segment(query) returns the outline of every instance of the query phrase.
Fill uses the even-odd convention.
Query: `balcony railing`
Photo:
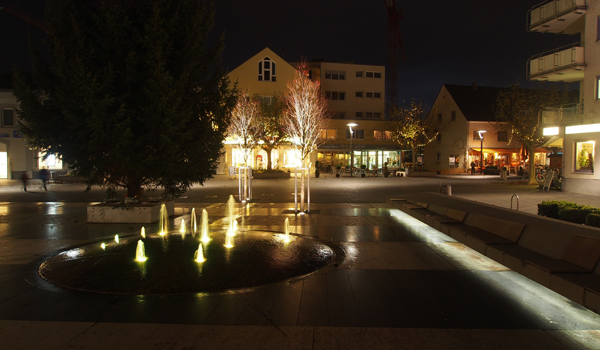
[[[585,13],[587,8],[586,4],[586,0],[548,0],[537,5],[528,11],[528,31],[534,31],[573,34],[584,28],[568,28]]]
[[[541,122],[542,126],[550,126],[564,124],[575,123],[580,121],[583,117],[583,103],[576,103],[574,104],[570,104],[559,106],[547,107],[542,110],[541,115]]]
[[[584,53],[585,53],[584,47],[580,46],[580,42],[559,48],[534,56],[527,61],[527,79],[531,80],[571,82],[582,81],[584,76],[583,71],[586,65]]]

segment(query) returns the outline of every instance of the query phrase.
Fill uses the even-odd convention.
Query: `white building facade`
[[[531,58],[527,64],[527,75],[529,80],[549,81],[578,83],[580,88],[580,98],[577,104],[551,107],[541,111],[541,124],[545,135],[552,136],[551,145],[562,147],[563,153],[563,191],[600,195],[600,169],[595,171],[596,145],[600,145],[600,0],[556,0],[545,2],[531,9],[528,13],[528,29],[533,32],[575,35],[576,41],[570,46],[558,48]]]

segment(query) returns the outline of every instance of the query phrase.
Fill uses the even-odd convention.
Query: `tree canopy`
[[[412,160],[413,168],[416,164],[416,154],[419,146],[424,146],[434,140],[438,133],[439,126],[434,125],[427,117],[422,103],[412,100],[409,106],[390,106],[389,111],[389,120],[387,123],[387,129],[391,131],[391,138],[395,141],[402,147],[411,149],[412,153]]]
[[[555,85],[550,87],[542,85],[535,89],[527,89],[521,88],[520,84],[516,83],[499,93],[494,108],[494,114],[497,122],[496,127],[499,130],[506,130],[510,136],[508,140],[508,144],[514,141],[520,142],[527,150],[530,155],[533,155],[536,147],[543,145],[549,138],[543,135],[543,131],[539,124],[540,122],[540,113],[544,108],[573,102],[573,93],[570,93],[567,88],[563,89]],[[529,156],[530,183],[535,183],[534,158]]]
[[[15,94],[20,104],[21,129],[31,145],[47,152],[59,155],[75,174],[88,178],[88,186],[126,187],[129,196],[142,196],[142,188],[164,189],[163,197],[178,197],[194,183],[203,183],[216,170],[235,95],[221,67],[222,38],[213,45],[209,45],[214,13],[211,6],[195,0],[157,0],[138,2],[127,0],[100,0],[92,2],[75,0],[48,0],[46,18],[49,28],[47,41],[49,60],[45,63],[37,48],[33,47],[35,90],[21,76],[15,73]]]

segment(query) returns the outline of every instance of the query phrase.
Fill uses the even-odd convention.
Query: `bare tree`
[[[285,104],[283,96],[281,93],[275,93],[271,101],[266,101],[258,96],[253,97],[260,101],[260,112],[258,115],[256,126],[257,126],[257,136],[259,141],[263,141],[259,145],[267,154],[267,170],[272,170],[272,150],[277,148],[280,145],[287,142],[287,136],[284,129],[283,124]]]
[[[328,111],[326,99],[322,95],[320,91],[320,83],[311,81],[308,77],[308,66],[306,62],[301,62],[298,66],[293,80],[288,83],[288,90],[285,96],[286,111],[285,112],[285,118],[283,122],[284,128],[293,145],[299,151],[303,166],[307,166],[306,160],[310,153],[327,140],[320,138],[321,131],[326,129],[329,125],[330,112]]]
[[[229,136],[233,138],[235,142],[235,147],[241,151],[244,165],[249,166],[248,161],[251,153],[257,144],[258,141],[256,123],[256,119],[260,110],[260,105],[258,100],[249,98],[248,93],[246,92],[239,95],[235,106],[232,112],[230,123],[227,130]]]

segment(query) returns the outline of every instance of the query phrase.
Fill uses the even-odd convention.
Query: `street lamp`
[[[353,132],[352,127],[355,127],[359,125],[356,123],[348,123],[347,126],[349,127],[351,143],[351,159],[350,172],[351,176],[353,176],[353,172],[352,170],[354,163],[353,143]]]
[[[481,141],[480,150],[480,174],[483,174],[483,134],[487,132],[486,130],[479,130],[477,131],[478,133]]]

